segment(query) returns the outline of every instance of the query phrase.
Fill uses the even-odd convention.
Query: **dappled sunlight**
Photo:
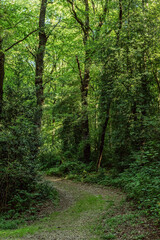
[[[52,177],[46,176],[45,179],[49,181],[55,182],[59,182],[65,180],[62,178]]]

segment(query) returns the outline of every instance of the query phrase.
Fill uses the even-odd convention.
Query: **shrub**
[[[57,193],[51,187],[40,181],[40,177],[38,173],[37,160],[38,146],[40,146],[40,137],[35,125],[34,120],[36,109],[35,95],[32,89],[23,87],[23,89],[9,87],[6,91],[3,109],[3,115],[0,121],[0,157],[1,155],[0,164],[0,213],[4,215],[7,218],[16,218],[23,215],[28,211],[32,214],[36,212],[36,207],[41,202],[47,199],[54,199],[57,197]]]
[[[46,172],[47,176],[48,175],[65,176],[69,174],[78,174],[76,173],[80,174],[86,169],[86,165],[84,163],[77,161],[64,161],[62,164],[56,167],[51,168],[48,170]]]
[[[122,186],[125,191],[127,192],[128,198],[135,200],[137,203],[138,207],[144,209],[145,213],[150,214],[157,216],[160,216],[160,194],[159,190],[160,182],[160,163],[151,163],[144,165],[142,165],[137,162],[135,162],[135,163],[131,165],[129,169],[127,169],[124,173],[120,174],[120,177],[116,179],[116,183],[120,186]]]

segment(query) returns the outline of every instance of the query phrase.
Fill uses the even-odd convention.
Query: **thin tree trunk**
[[[83,155],[84,161],[87,162],[85,163],[90,162],[90,157],[91,149],[89,141],[89,128],[88,109],[88,100],[87,102],[89,84],[90,78],[90,67],[91,63],[90,62],[90,58],[89,54],[90,54],[89,50],[87,49],[89,34],[90,27],[89,24],[89,4],[88,0],[84,0],[85,10],[85,21],[83,22],[78,16],[75,10],[75,8],[74,1],[70,0],[66,0],[70,3],[74,17],[77,22],[81,27],[83,34],[83,42],[85,50],[84,70],[84,74],[81,73],[80,65],[78,59],[78,57],[76,57],[78,65],[80,78],[81,80],[81,92],[82,112],[82,121],[81,126],[82,138],[84,142]]]
[[[0,36],[0,116],[2,113],[3,97],[3,91],[4,75],[4,66],[5,56],[3,52],[2,47],[3,40]]]
[[[45,20],[47,4],[47,0],[42,0],[41,5],[39,20],[39,43],[38,50],[36,56],[36,70],[35,81],[36,91],[37,105],[38,111],[36,114],[35,123],[39,129],[41,128],[42,112],[42,108],[44,100],[43,87],[43,80],[44,62],[44,57],[45,49],[47,41],[47,37],[45,31]]]
[[[102,130],[100,142],[99,155],[97,166],[97,172],[100,167],[102,159],[104,146],[105,138],[106,131],[108,124],[109,119],[110,115],[109,117],[110,106],[110,102],[107,107],[106,116],[106,117]]]
[[[85,0],[85,12],[86,16],[85,20],[84,33],[83,41],[85,49],[85,55],[84,70],[84,74],[81,85],[82,106],[83,119],[82,120],[82,137],[84,141],[84,148],[83,153],[84,161],[89,163],[90,162],[90,158],[91,150],[89,139],[89,128],[88,109],[88,101],[87,101],[89,85],[90,77],[90,61],[89,50],[86,48],[89,46],[87,46],[89,35],[89,5],[88,0]]]
[[[122,19],[123,15],[121,14],[123,14],[122,5],[122,0],[119,0],[119,27],[117,35],[117,45],[119,43],[120,37],[120,33],[122,26]]]

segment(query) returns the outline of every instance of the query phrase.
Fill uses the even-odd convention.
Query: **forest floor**
[[[40,214],[36,221],[32,224],[21,227],[16,230],[8,230],[0,231],[0,239],[21,240],[19,239],[28,240],[99,240],[103,239],[128,240],[160,240],[160,233],[157,227],[152,222],[142,215],[142,213],[134,208],[132,204],[126,201],[126,195],[117,189],[90,184],[77,183],[72,181],[53,177],[47,177],[46,179],[52,183],[59,193],[60,197],[60,204],[56,209],[51,206],[46,206]],[[41,217],[45,214],[49,215],[46,217]]]

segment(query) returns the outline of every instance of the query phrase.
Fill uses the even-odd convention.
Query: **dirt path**
[[[105,211],[105,209],[112,201],[119,202],[124,199],[124,195],[120,192],[115,191],[115,190],[87,184],[77,183],[71,182],[73,181],[58,179],[60,178],[47,177],[46,180],[53,182],[54,187],[57,189],[60,195],[60,206],[55,210],[59,212],[56,217],[54,213],[50,218],[50,220],[47,224],[48,231],[45,231],[22,238],[26,240],[31,239],[38,240],[42,239],[51,240],[82,240],[101,239],[93,232],[99,218],[101,218]]]
[[[131,209],[131,206],[125,200],[125,195],[121,192],[112,188],[105,187],[94,185],[78,183],[71,181],[53,177],[47,177],[48,181],[52,182],[54,186],[58,191],[60,195],[60,204],[58,208],[47,217],[37,221],[33,227],[25,228],[20,232],[18,237],[6,238],[4,239],[29,240],[99,240],[103,239],[130,240],[142,239],[147,240],[160,240],[160,235],[155,227],[150,223],[135,210]]]

